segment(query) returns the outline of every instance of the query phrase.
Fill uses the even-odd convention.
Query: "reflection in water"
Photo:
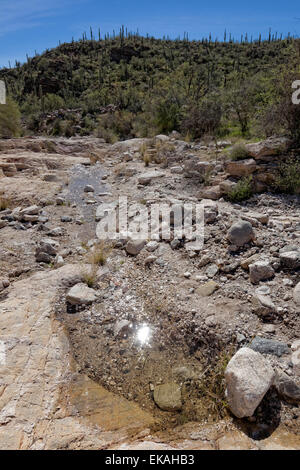
[[[151,332],[150,328],[146,325],[143,325],[138,329],[137,334],[137,339],[140,344],[143,345],[149,344],[149,341],[151,336]]]

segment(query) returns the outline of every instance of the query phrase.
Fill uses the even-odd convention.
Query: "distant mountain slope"
[[[247,42],[240,43],[226,42],[175,40],[167,40],[132,36],[126,37],[122,34],[115,39],[91,40],[83,40],[61,45],[38,56],[31,58],[23,65],[18,64],[13,69],[0,69],[0,79],[4,79],[9,92],[20,105],[24,117],[31,120],[41,113],[46,113],[58,109],[82,109],[84,113],[76,124],[87,129],[96,127],[93,116],[99,114],[99,108],[113,104],[120,110],[138,116],[147,113],[154,115],[161,103],[167,103],[167,108],[176,114],[178,106],[181,111],[181,116],[173,123],[166,124],[166,132],[170,127],[178,128],[181,119],[184,106],[199,105],[201,101],[230,88],[241,82],[257,80],[261,83],[274,77],[280,69],[291,63],[295,53],[294,40],[290,38],[282,40]],[[132,134],[145,133],[145,124],[140,122],[136,127],[140,127],[139,131],[134,131],[134,126],[129,122],[130,132],[123,130],[123,134]],[[163,132],[165,127],[157,122],[150,125],[160,127]],[[81,122],[84,117],[93,122]],[[31,127],[37,125],[31,122]]]

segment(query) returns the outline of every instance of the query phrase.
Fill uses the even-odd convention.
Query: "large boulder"
[[[236,182],[229,179],[227,179],[225,180],[220,182],[219,185],[221,193],[226,195],[230,193],[235,188],[237,184]]]
[[[230,161],[226,162],[225,169],[228,174],[232,176],[242,177],[251,175],[252,174],[256,171],[256,163],[254,159],[246,159],[244,160],[234,161]]]
[[[204,198],[205,199],[217,200],[221,198],[222,194],[222,192],[219,185],[214,185],[216,186],[207,187],[200,190],[197,196],[200,199]]]
[[[249,222],[241,220],[236,222],[230,227],[227,236],[229,240],[232,244],[237,246],[240,247],[251,241],[255,238],[255,236],[252,225]]]
[[[264,157],[279,155],[281,153],[285,151],[289,142],[287,138],[269,138],[269,139],[255,143],[245,145],[247,149],[249,155],[256,159],[261,159]]]
[[[205,177],[213,168],[213,164],[209,162],[203,161],[201,161],[198,157],[194,156],[191,156],[185,160],[184,167],[184,176],[188,178],[195,178],[199,179],[203,181]]]
[[[154,400],[157,406],[161,409],[165,411],[177,411],[181,410],[182,406],[182,402],[181,389],[180,385],[173,383],[168,383],[161,385],[157,385],[154,389]]]
[[[262,261],[257,261],[250,265],[249,268],[250,281],[254,284],[256,284],[260,282],[261,281],[270,279],[274,277],[275,273],[274,269],[273,268],[268,260],[260,260]]]
[[[275,377],[275,372],[260,353],[256,352],[246,347],[239,350],[230,361],[225,371],[226,389],[227,401],[232,412],[237,418],[251,417],[261,402],[265,395],[273,384]]]

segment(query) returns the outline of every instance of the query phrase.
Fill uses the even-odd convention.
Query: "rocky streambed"
[[[300,336],[298,295],[299,271],[299,198],[262,193],[241,204],[231,204],[226,199],[208,200],[198,195],[199,186],[203,189],[198,169],[192,178],[190,167],[188,178],[181,160],[186,153],[193,151],[188,144],[173,140],[163,163],[151,163],[147,169],[139,153],[143,140],[119,143],[112,146],[90,139],[74,139],[72,157],[68,152],[71,143],[59,142],[59,154],[35,153],[17,147],[1,157],[4,161],[22,155],[23,163],[15,174],[0,178],[0,186],[5,197],[18,203],[1,211],[1,322],[1,397],[2,448],[144,448],[299,448],[299,407],[298,342]],[[180,206],[188,202],[202,202],[205,207],[205,242],[201,250],[183,239],[134,241],[123,239],[116,243],[99,243],[95,235],[97,207],[115,202],[120,195],[147,208],[156,202]],[[198,161],[211,162],[210,149],[201,147]],[[245,401],[245,389],[259,390],[251,404]],[[216,178],[222,176],[222,157],[213,164]],[[235,356],[237,351],[244,351],[244,357]],[[249,411],[242,417],[240,407]],[[93,158],[84,151],[88,146]],[[94,164],[97,151],[100,161]]]

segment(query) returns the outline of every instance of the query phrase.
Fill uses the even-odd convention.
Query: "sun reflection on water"
[[[150,327],[146,325],[142,325],[142,326],[138,328],[136,338],[137,336],[137,340],[142,346],[148,344],[151,337],[151,331]]]

